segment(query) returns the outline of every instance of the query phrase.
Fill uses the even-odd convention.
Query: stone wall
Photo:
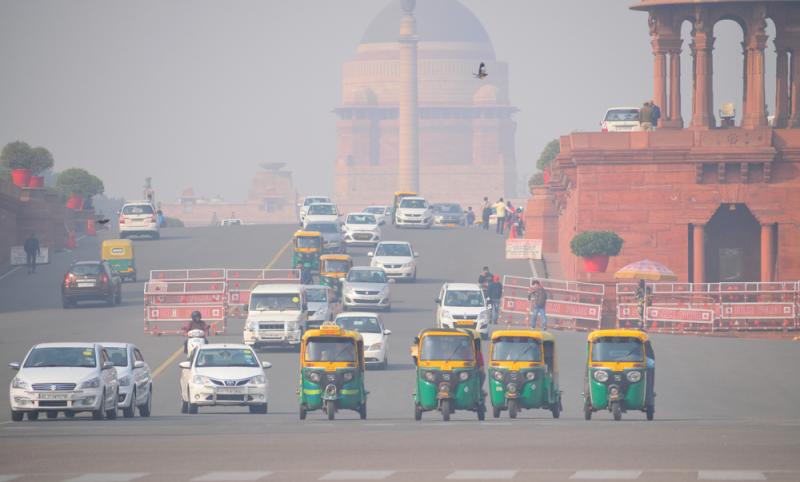
[[[0,266],[4,266],[9,263],[10,253],[10,248],[16,244],[17,222],[17,214],[19,203],[19,194],[20,190],[10,182],[0,180]]]

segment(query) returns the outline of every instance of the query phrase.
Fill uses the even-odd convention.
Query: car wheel
[[[420,421],[422,418],[422,409],[420,405],[415,403],[414,412],[414,417],[415,421]]]
[[[92,411],[92,418],[95,420],[104,420],[106,413],[105,407],[106,401],[105,390],[101,397],[100,405],[97,410]]]
[[[198,414],[199,411],[198,406],[197,404],[189,403],[188,404],[188,413],[191,414]]]
[[[117,418],[118,411],[117,406],[117,402],[119,398],[119,394],[118,390],[117,390],[113,399],[112,406],[112,408],[106,411],[106,418],[109,420],[113,420]]]
[[[51,419],[56,419],[58,416],[58,412],[56,411],[47,411],[46,414],[46,418]]]
[[[135,405],[137,393],[136,395],[136,391],[135,387],[131,394],[130,398],[130,402],[128,407],[123,408],[123,416],[126,418],[131,418],[135,416],[135,411],[136,405]]]
[[[34,421],[38,420],[39,414],[39,412],[35,411],[30,411],[32,412],[27,412],[27,417],[29,421]]]
[[[152,386],[150,386],[148,392],[148,396],[145,404],[139,406],[139,412],[141,417],[149,417],[151,413],[152,405],[152,397],[153,395]],[[184,413],[186,412],[181,412]]]
[[[76,416],[76,412],[72,411],[65,411],[64,414],[66,418],[71,419],[75,417]]]
[[[366,420],[367,418],[367,404],[365,400],[360,407],[359,410],[360,419],[362,420]]]
[[[11,410],[11,417],[12,421],[17,422],[18,422],[22,421],[24,416],[24,412],[20,411]]]
[[[250,405],[249,408],[250,413],[257,414],[266,414],[268,409],[268,408],[267,404],[260,404],[258,405]]]

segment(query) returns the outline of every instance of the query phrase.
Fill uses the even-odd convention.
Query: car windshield
[[[385,213],[385,208],[381,207],[369,207],[364,210],[364,212],[382,215],[383,214]]]
[[[375,217],[371,214],[352,214],[348,216],[346,223],[349,224],[376,224],[377,222]]]
[[[139,204],[135,205],[128,205],[124,206],[122,210],[122,214],[127,215],[154,214],[154,210],[152,206],[148,204]]]
[[[351,270],[347,276],[347,281],[353,282],[370,283],[386,283],[385,273],[383,271],[375,270]]]
[[[305,206],[310,206],[311,204],[324,203],[328,203],[330,200],[327,198],[317,197],[313,197],[311,198],[307,198],[303,201]]]
[[[305,361],[312,362],[356,362],[356,353],[354,340],[350,338],[326,337],[316,337],[308,339],[305,351]]]
[[[308,213],[314,215],[337,215],[336,210],[334,205],[330,204],[314,204],[309,207]]]
[[[299,293],[252,293],[250,300],[250,311],[299,311],[301,307],[301,299]]]
[[[461,307],[483,307],[485,304],[483,294],[481,290],[447,290],[444,301],[444,306]]]
[[[124,347],[106,347],[106,350],[109,355],[111,361],[115,367],[128,367],[128,362],[127,349]]]
[[[407,257],[411,257],[411,250],[408,244],[380,244],[376,250],[375,255],[378,256],[386,256]]]
[[[462,210],[459,204],[437,204],[433,206],[433,211],[437,213],[448,214],[461,214]]]
[[[201,349],[197,355],[196,362],[196,367],[259,367],[258,361],[252,350],[243,348],[208,348],[206,349]]]
[[[445,335],[432,335],[423,337],[420,355],[420,359],[426,361],[430,360],[459,361],[470,361],[474,360],[474,350],[473,339],[469,336]]]
[[[638,109],[617,109],[613,110],[609,110],[606,114],[605,121],[638,121],[638,116],[639,112]]]
[[[335,321],[341,327],[347,330],[356,331],[360,333],[374,333],[381,334],[382,330],[377,318],[370,316],[346,316],[342,317],[337,317]]]
[[[81,367],[92,368],[96,367],[96,357],[94,348],[88,347],[48,347],[44,348],[37,348],[31,351],[24,364],[24,368],[49,367]]]
[[[593,343],[592,352],[592,361],[603,362],[640,362],[644,361],[644,354],[642,341],[634,337],[600,337]]]
[[[422,199],[403,199],[400,204],[400,208],[405,208],[424,209],[428,207],[427,202]]]
[[[533,338],[521,336],[507,336],[497,338],[493,343],[492,361],[517,361],[534,362],[541,361],[541,348],[539,340]]]
[[[320,248],[321,242],[321,238],[313,236],[300,236],[296,238],[296,246],[299,248]]]
[[[324,271],[330,273],[343,273],[347,272],[350,268],[350,263],[345,260],[324,260]]]
[[[328,302],[327,295],[327,288],[306,288],[306,297],[308,302]]]
[[[330,223],[312,223],[308,224],[306,228],[308,231],[312,231],[326,233],[339,233],[339,228],[337,224],[332,222]]]
[[[101,264],[97,263],[87,263],[85,264],[76,264],[71,267],[69,272],[75,275],[98,275],[102,272]]]

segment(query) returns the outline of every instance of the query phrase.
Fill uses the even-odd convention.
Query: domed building
[[[497,60],[489,35],[472,12],[456,0],[417,0],[413,14],[416,20],[417,52],[419,185],[420,193],[432,201],[452,201],[476,207],[485,195],[493,199],[513,195],[516,181],[515,136],[516,125],[512,117],[517,109],[509,103],[508,65]],[[398,189],[399,137],[399,101],[401,96],[400,27],[403,10],[400,0],[392,0],[374,19],[366,29],[354,60],[344,64],[342,83],[342,103],[335,111],[337,117],[336,200],[345,210],[357,209],[370,204],[387,204]],[[485,63],[488,76],[481,80],[474,76],[481,62]]]

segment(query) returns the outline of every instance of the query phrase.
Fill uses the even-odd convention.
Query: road
[[[299,368],[296,352],[268,351],[260,356],[270,362],[270,410],[268,415],[252,415],[241,409],[202,409],[199,415],[180,415],[177,383],[180,357],[171,357],[182,343],[178,337],[153,337],[142,333],[142,282],[125,284],[121,307],[88,306],[65,310],[60,307],[59,283],[70,260],[97,258],[100,238],[84,238],[76,251],[54,255],[53,262],[30,276],[20,269],[0,279],[0,364],[21,360],[32,343],[67,340],[130,341],[140,346],[152,369],[158,369],[152,418],[94,422],[87,418],[10,422],[7,395],[0,396],[0,481],[32,481],[341,480],[531,480],[536,481],[605,480],[679,481],[688,480],[800,480],[800,346],[797,342],[670,336],[654,336],[658,364],[656,421],[646,422],[643,414],[628,412],[621,422],[613,422],[610,414],[597,413],[591,422],[584,421],[581,409],[585,334],[556,331],[564,404],[562,418],[554,421],[546,410],[524,411],[516,421],[505,417],[478,422],[473,413],[457,413],[448,424],[431,412],[415,423],[411,398],[415,374],[407,350],[413,335],[433,322],[434,299],[443,281],[472,281],[485,263],[496,273],[529,275],[528,263],[503,261],[502,239],[491,233],[471,229],[418,231],[384,230],[384,238],[410,240],[421,254],[418,283],[395,284],[392,312],[383,317],[390,330],[390,370],[368,372],[369,419],[361,422],[355,412],[340,412],[333,423],[314,411],[301,423],[295,394]],[[135,241],[140,274],[156,268],[216,267],[289,267],[290,250],[282,251],[295,226],[248,226],[232,228],[165,229],[162,241]],[[221,340],[241,341],[241,322],[233,322]],[[356,249],[356,264],[367,264],[366,249]],[[9,383],[14,373],[8,369],[4,380]]]

